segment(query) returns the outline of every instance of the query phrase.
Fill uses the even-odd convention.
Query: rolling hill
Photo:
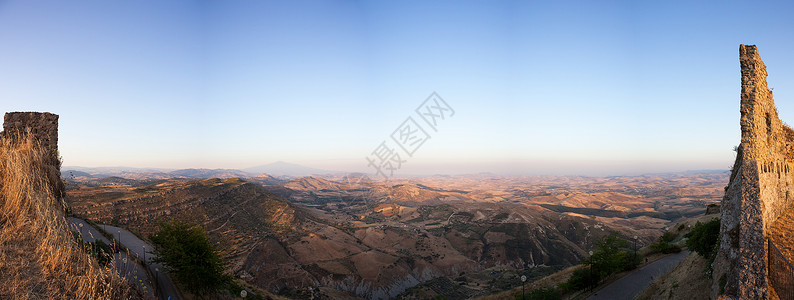
[[[293,203],[259,185],[234,179],[174,180],[143,186],[137,184],[95,187],[83,186],[69,191],[69,200],[75,213],[100,222],[120,224],[145,237],[154,232],[158,221],[176,219],[201,224],[209,234],[210,240],[221,248],[230,265],[228,272],[270,291],[285,293],[311,286],[324,286],[365,298],[380,299],[393,297],[422,282],[441,277],[455,277],[465,272],[480,272],[494,267],[529,268],[548,266],[559,268],[577,263],[595,239],[609,232],[609,228],[597,221],[517,204],[470,203],[449,203],[433,205],[403,206],[396,203],[373,205],[371,201],[348,207],[341,205],[348,212],[339,214]],[[344,186],[306,177],[304,181],[290,182],[309,189],[341,190]],[[493,292],[484,285],[479,289],[471,289],[471,296]]]

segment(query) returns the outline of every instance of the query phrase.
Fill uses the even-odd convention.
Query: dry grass
[[[32,138],[0,138],[0,299],[122,299],[139,298],[126,282],[110,269],[100,267],[81,247],[69,231],[60,194],[61,184],[58,168],[60,162],[51,149],[43,149]]]
[[[695,252],[692,252],[672,270],[655,281],[639,295],[635,299],[688,299],[695,300],[704,299],[709,299],[712,282],[710,276],[705,275],[708,264],[707,260]]]
[[[528,294],[536,289],[553,287],[556,288],[559,284],[567,281],[571,276],[575,270],[583,267],[583,265],[575,265],[559,271],[536,281],[528,283],[524,286],[524,291]],[[474,298],[478,300],[490,300],[513,299],[518,295],[519,297],[523,291],[521,286],[505,291],[490,295]],[[580,295],[579,291],[564,296],[563,299],[568,299]]]

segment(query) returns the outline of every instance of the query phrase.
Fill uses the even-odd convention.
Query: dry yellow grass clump
[[[100,267],[95,260],[84,251],[70,232],[65,217],[64,206],[60,196],[60,176],[58,170],[60,162],[52,150],[43,148],[31,138],[0,138],[0,299],[126,299],[138,297],[125,281],[110,269]]]

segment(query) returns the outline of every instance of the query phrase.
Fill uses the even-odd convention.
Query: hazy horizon
[[[794,120],[794,61],[791,54],[794,42],[786,38],[794,23],[788,14],[794,4],[788,2],[755,4],[751,15],[741,2],[592,3],[588,2],[425,2],[267,1],[199,2],[0,1],[0,103],[5,111],[45,111],[60,114],[59,145],[65,166],[118,166],[178,169],[186,168],[241,169],[281,160],[320,169],[375,173],[365,159],[410,116],[427,128],[415,110],[435,91],[454,111],[434,129],[426,129],[430,137],[411,155],[403,154],[396,175],[481,173],[554,175],[559,174],[601,176],[701,170],[729,169],[734,159],[733,147],[739,143],[739,44],[757,44],[768,70],[781,120]]]
[[[499,176],[580,176],[589,177],[636,176],[674,173],[695,173],[730,172],[730,169],[683,169],[679,170],[671,169],[621,171],[619,167],[612,166],[601,172],[582,172],[577,169],[561,169],[549,166],[545,169],[529,167],[522,169],[514,168],[514,170],[478,171],[474,169],[468,169],[458,168],[459,171],[436,172],[436,169],[431,168],[414,173],[402,172],[395,173],[391,178],[409,178],[435,176],[458,176],[488,174]],[[282,161],[270,162],[272,163],[242,168],[201,168],[197,167],[177,168],[144,167],[116,166],[93,166],[63,165],[61,170],[117,170],[158,171],[167,172],[188,169],[231,170],[242,171],[254,175],[258,175],[264,173],[277,176],[286,175],[279,172],[272,173],[267,171],[257,172],[249,169],[260,167],[281,164],[293,165],[299,168],[315,169],[315,172],[305,172],[301,175],[287,175],[293,177],[298,176],[356,174],[362,173],[374,179],[383,177],[374,175],[368,170],[361,171],[337,169],[321,169],[311,166]]]

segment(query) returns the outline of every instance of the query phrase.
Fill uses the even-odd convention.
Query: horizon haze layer
[[[177,171],[185,171],[189,170],[200,171],[227,172],[235,172],[254,177],[263,174],[274,176],[299,177],[319,175],[347,175],[364,176],[375,179],[383,179],[372,173],[347,170],[327,170],[281,161],[271,163],[242,169],[226,168],[142,168],[122,166],[91,167],[79,166],[62,166],[63,173],[68,175],[68,171],[75,171],[112,176],[116,174],[128,172],[149,173],[167,173]],[[635,176],[669,174],[685,174],[728,173],[729,169],[701,169],[695,170],[652,171],[631,173],[605,173],[601,174],[549,172],[545,173],[534,173],[530,172],[518,173],[496,172],[489,171],[477,172],[441,172],[413,173],[399,173],[388,178],[412,178],[442,176],[460,176],[483,175],[506,176],[575,176],[596,177]],[[211,178],[211,176],[201,178]]]

